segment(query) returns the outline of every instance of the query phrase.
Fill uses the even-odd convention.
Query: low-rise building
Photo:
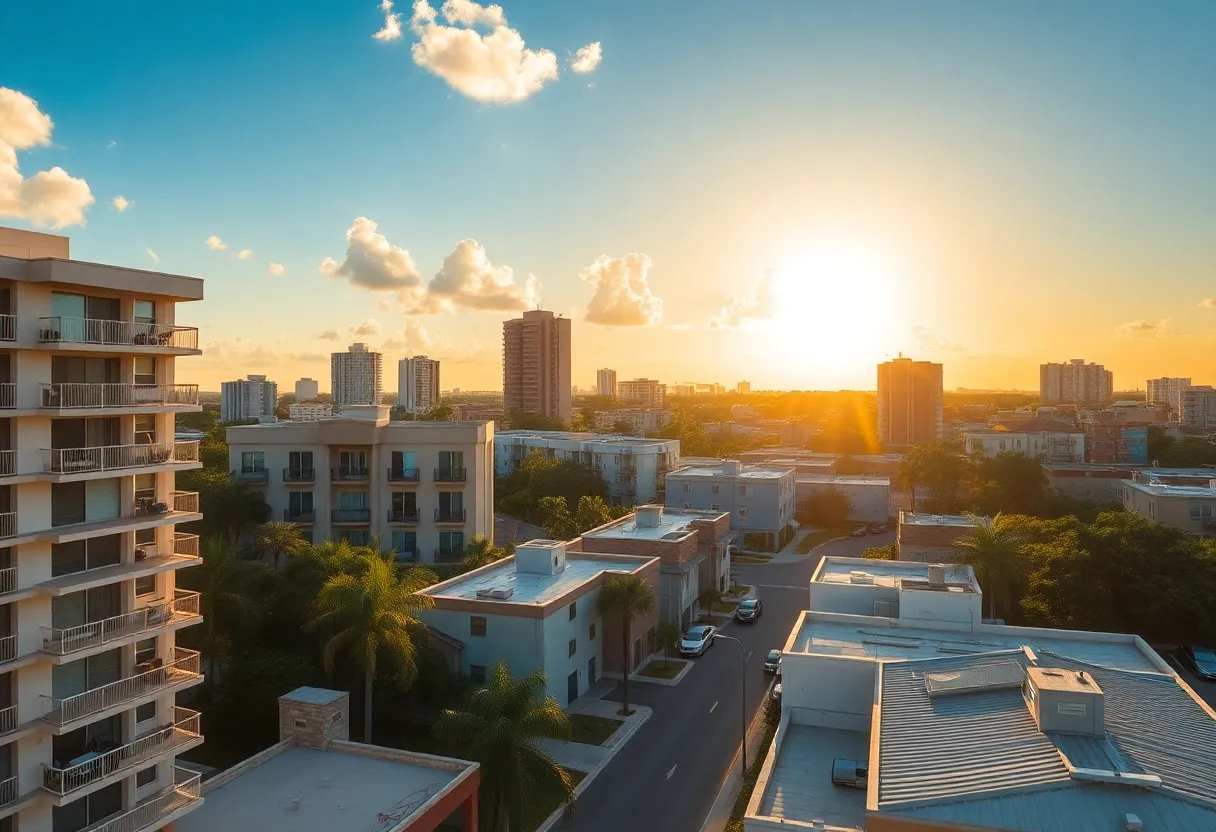
[[[736,460],[717,460],[710,464],[686,466],[668,474],[666,500],[667,507],[730,512],[731,528],[740,534],[742,548],[765,551],[777,551],[792,538],[797,525],[794,519],[795,472],[793,468],[778,468],[756,465],[744,465]]]
[[[982,621],[982,593],[971,566],[963,564],[939,564],[911,561],[893,561],[838,557],[823,557],[810,580],[810,609],[817,612],[881,617],[889,619],[934,620],[967,624]]]
[[[574,461],[601,473],[607,489],[607,500],[610,504],[627,506],[662,501],[665,477],[679,462],[679,441],[628,436],[596,434],[587,432],[510,430],[495,434],[495,470],[498,476],[507,476],[535,449],[549,457]]]
[[[976,528],[975,521],[970,517],[963,515],[940,515],[900,511],[896,542],[899,559],[913,561],[953,559],[957,553],[956,546],[958,542],[971,536]]]
[[[724,512],[672,509],[657,505],[640,506],[631,514],[582,534],[582,551],[614,553],[660,558],[659,600],[661,618],[686,627],[692,622],[696,598],[706,587],[727,590],[730,577],[730,545],[737,533],[730,531],[730,516]]]
[[[849,520],[853,522],[874,523],[886,523],[891,514],[890,479],[886,477],[852,476],[827,476],[811,474],[795,474],[795,502],[800,505],[813,494],[829,491],[839,492],[848,499],[850,508]]]
[[[1085,462],[1085,433],[1081,428],[1062,422],[1037,418],[1021,422],[1011,422],[984,429],[964,432],[963,437],[967,453],[991,457],[1010,452],[1052,462]]]
[[[548,693],[565,705],[584,694],[605,671],[620,673],[625,652],[620,620],[605,620],[596,609],[600,588],[614,575],[635,574],[658,589],[660,559],[607,553],[582,553],[580,539],[566,543],[539,539],[517,546],[514,555],[422,590],[434,604],[417,615],[426,625],[460,643],[458,666],[476,685],[484,681],[488,669],[502,659],[514,677],[542,669],[548,681]],[[628,670],[634,672],[653,651],[654,628],[658,618],[658,604],[652,613],[634,618],[631,631],[635,643],[628,646]]]
[[[610,431],[623,422],[629,424],[629,434],[637,436],[654,436],[664,427],[672,422],[674,417],[673,412],[669,410],[643,409],[624,409],[620,410],[598,411],[595,414],[595,426],[597,430]]]
[[[665,405],[666,391],[666,385],[654,379],[639,378],[631,380],[621,381],[617,383],[617,397],[622,402],[630,403],[647,408],[661,408]]]
[[[1122,501],[1125,509],[1137,513],[1154,521],[1205,538],[1216,535],[1216,479],[1209,480],[1206,485],[1181,485],[1165,484],[1146,475],[1141,474],[1131,481],[1124,481],[1122,485]]]
[[[1043,463],[1042,468],[1049,488],[1058,494],[1098,503],[1122,501],[1122,485],[1133,478],[1136,468],[1129,465],[1090,463]]]
[[[292,403],[288,408],[291,421],[315,421],[332,417],[333,413],[332,405],[323,402],[313,401]]]

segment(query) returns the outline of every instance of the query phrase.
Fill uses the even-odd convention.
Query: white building
[[[421,355],[399,360],[398,397],[398,405],[409,412],[418,414],[425,413],[438,405],[440,398],[440,362]]]
[[[1180,392],[1180,402],[1179,421],[1181,427],[1205,430],[1216,428],[1216,390],[1211,386],[1192,386]]]
[[[835,491],[842,494],[848,499],[851,511],[848,520],[861,523],[886,523],[891,515],[890,477],[803,474],[795,473],[795,501],[797,507],[813,494],[829,491]]]
[[[365,343],[356,343],[351,345],[345,353],[336,352],[331,354],[331,387],[334,407],[340,409],[346,405],[368,405],[379,404],[382,399],[383,378],[382,355],[376,352],[370,352]]]
[[[777,551],[791,539],[796,529],[795,515],[795,472],[793,468],[743,465],[738,460],[717,460],[710,463],[686,466],[667,474],[666,505],[677,508],[731,512],[731,529],[740,533],[742,548],[765,551]]]
[[[290,421],[314,421],[329,418],[333,415],[333,409],[330,404],[316,401],[307,401],[290,404],[288,408]]]
[[[1179,416],[1181,409],[1181,394],[1192,386],[1190,378],[1164,378],[1150,379],[1146,381],[1146,400],[1149,405],[1163,405],[1169,407],[1175,421]]]
[[[398,559],[432,563],[461,561],[466,542],[474,536],[493,536],[493,422],[390,422],[388,406],[347,406],[337,418],[308,422],[283,422],[233,427],[227,430],[231,470],[262,490],[274,518],[297,523],[312,542],[345,539],[364,546],[377,536],[384,547],[396,550]]]
[[[653,379],[639,378],[620,382],[617,386],[617,396],[620,401],[644,408],[661,408],[665,405],[666,385]]]
[[[1085,432],[1079,427],[1043,418],[1034,418],[1023,422],[1014,422],[992,428],[968,430],[962,434],[967,453],[991,457],[1004,453],[1014,453],[1053,463],[1079,463],[1085,461]]]
[[[275,415],[277,401],[277,383],[267,380],[265,375],[248,375],[246,380],[221,382],[221,422],[240,421]]]
[[[199,355],[197,328],[176,325],[178,303],[203,299],[203,282],[193,278],[71,260],[67,238],[0,228],[0,340],[6,342],[0,365],[0,414],[4,423],[0,468],[0,545],[0,706],[0,828],[32,832],[81,832],[86,829],[155,832],[200,804],[200,775],[175,766],[176,755],[202,743],[199,713],[176,704],[177,693],[202,682],[199,653],[175,646],[177,631],[201,622],[200,595],[177,588],[176,570],[200,564],[197,536],[176,532],[177,524],[201,520],[197,493],[176,491],[176,472],[199,468],[197,441],[175,442],[174,414],[199,411],[197,385],[177,384],[175,357]]]
[[[664,427],[673,421],[673,411],[667,410],[630,409],[599,411],[595,412],[595,426],[597,430],[611,430],[622,421],[629,424],[629,434],[636,436],[654,436]]]
[[[318,381],[310,378],[301,378],[295,383],[294,390],[297,401],[302,402],[311,401],[317,399],[320,393]]]
[[[597,395],[613,397],[617,396],[617,374],[614,369],[604,368],[597,371]]]
[[[679,463],[679,441],[567,431],[498,431],[495,435],[495,469],[498,476],[505,476],[512,472],[531,451],[538,450],[552,458],[572,460],[600,472],[607,487],[607,503],[617,505],[636,505],[662,501],[665,475]]]

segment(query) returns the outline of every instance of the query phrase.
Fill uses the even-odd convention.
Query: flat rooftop
[[[976,524],[972,518],[964,515],[948,515],[919,513],[915,514],[904,512],[900,514],[900,523],[907,525],[972,527]]]
[[[890,478],[883,476],[796,474],[796,482],[804,484],[845,485],[881,487],[890,488]]]
[[[625,445],[666,445],[679,440],[650,438],[620,434],[602,434],[590,432],[556,431],[505,430],[496,432],[495,440],[507,444],[511,440],[564,441],[586,442]]]
[[[622,538],[643,540],[680,539],[696,531],[689,523],[694,520],[702,520],[713,521],[727,512],[708,510],[674,509],[664,507],[658,526],[638,526],[636,514],[631,514],[613,523],[584,533],[583,537],[614,539]]]
[[[459,576],[427,588],[423,592],[434,597],[528,605],[543,605],[590,581],[597,580],[604,572],[630,573],[638,570],[653,559],[639,556],[626,559],[626,556],[598,557],[592,554],[567,553],[566,568],[560,573],[550,575],[515,571],[515,557],[501,559],[489,567]],[[477,591],[510,588],[513,592],[509,599],[478,598]]]
[[[896,588],[901,580],[927,581],[930,564],[926,562],[873,560],[857,558],[824,557],[812,578],[814,582],[836,584],[854,584],[854,574],[863,573],[871,579],[869,584]],[[958,586],[960,591],[974,591],[976,580],[972,566],[963,564],[944,564],[945,583]],[[970,585],[970,589],[964,590],[962,585]]]
[[[763,785],[762,797],[757,807],[756,815],[806,823],[815,820],[825,821],[828,826],[860,829],[864,827],[867,790],[835,786],[831,781],[833,759],[841,758],[864,762],[869,758],[869,733],[803,725],[791,723],[788,727],[767,781]]]
[[[786,469],[776,468],[759,465],[740,465],[738,473],[728,473],[724,470],[724,466],[720,463],[709,465],[694,465],[682,467],[669,473],[667,478],[676,477],[694,477],[703,478],[728,477],[744,479],[778,479],[792,472],[793,469]]]
[[[1158,497],[1193,498],[1216,499],[1216,488],[1197,486],[1171,485],[1158,483],[1141,483],[1133,481],[1127,481],[1127,486]]]
[[[202,806],[174,823],[175,832],[211,832],[218,830],[269,832],[333,832],[340,830],[379,832],[393,828],[462,773],[459,769],[436,767],[339,751],[292,747],[256,766],[213,791],[206,792]],[[380,820],[380,814],[391,815],[396,819]]]

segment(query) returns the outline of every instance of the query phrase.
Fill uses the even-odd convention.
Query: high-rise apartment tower
[[[424,413],[436,406],[440,399],[440,362],[421,355],[400,360],[398,376],[398,406],[412,413]]]
[[[221,422],[234,422],[274,415],[277,403],[277,383],[267,380],[265,375],[248,375],[245,380],[227,381],[221,383]]]
[[[597,370],[597,395],[602,396],[615,397],[617,394],[617,374],[615,370],[607,368]]]
[[[319,395],[319,385],[317,381],[311,378],[301,378],[295,384],[294,392],[298,402],[303,402],[315,400]]]
[[[345,353],[336,352],[331,354],[331,387],[334,406],[339,409],[344,405],[365,405],[382,403],[382,354],[369,351],[365,343],[356,343],[351,345]]]
[[[1040,370],[1040,399],[1042,403],[1102,403],[1110,401],[1113,395],[1113,374],[1102,365],[1093,363],[1085,363],[1084,359],[1072,359],[1066,363],[1042,363]]]
[[[524,312],[520,318],[503,321],[503,373],[504,407],[509,414],[514,411],[540,414],[569,424],[571,413],[571,321],[548,311],[535,310]]]
[[[897,359],[878,365],[878,438],[885,446],[904,447],[940,441],[943,436],[943,398],[942,365],[925,361],[915,361],[901,356]]]

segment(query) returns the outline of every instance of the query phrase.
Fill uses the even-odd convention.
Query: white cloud
[[[773,270],[766,267],[752,297],[735,297],[721,309],[720,313],[708,322],[711,328],[740,326],[746,318],[767,318],[775,315],[776,303],[773,291]]]
[[[385,41],[393,41],[401,39],[403,33],[402,20],[402,15],[393,11],[394,3],[390,0],[382,0],[378,7],[384,14],[385,18],[383,27],[372,35],[374,39]]]
[[[253,251],[249,249],[244,249],[232,255],[237,259],[243,261],[247,261],[253,257]]]
[[[614,259],[603,254],[579,273],[579,278],[594,287],[594,294],[587,306],[584,318],[587,322],[608,326],[641,326],[658,324],[662,317],[662,300],[651,292],[648,282],[648,271],[651,265],[651,259],[644,254],[632,253]]]
[[[453,251],[445,258],[439,271],[428,285],[430,299],[440,304],[481,310],[520,311],[533,307],[539,300],[541,285],[537,278],[531,274],[522,284],[516,283],[513,271],[509,266],[496,267],[489,261],[484,248],[475,240],[467,239],[458,243]]]
[[[133,205],[133,202],[128,200],[121,195],[117,195],[111,202],[112,207],[117,211],[121,213],[124,212]]]
[[[280,277],[286,275],[286,270],[284,265],[276,262],[271,262],[269,265],[268,272],[270,276]]]
[[[350,334],[357,336],[379,336],[382,331],[380,324],[376,319],[368,318],[360,324],[349,329]]]
[[[153,261],[158,263],[160,262],[157,253],[150,248],[146,248],[147,253]]]
[[[214,251],[222,251],[227,249],[227,244],[220,238],[218,236],[212,235],[206,241],[207,248]]]
[[[386,237],[377,231],[377,223],[364,217],[358,217],[346,233],[348,248],[341,264],[327,256],[320,265],[321,274],[334,279],[345,279],[353,285],[372,291],[396,291],[406,295],[420,291],[423,286],[423,279],[408,251],[390,244]]]
[[[0,86],[0,217],[22,219],[38,226],[48,225],[55,229],[84,223],[84,212],[96,202],[85,179],[72,177],[57,166],[24,179],[18,168],[17,151],[40,146],[50,146],[53,126],[52,119],[39,109],[37,102],[20,92]]]
[[[109,140],[106,145],[106,149],[111,149],[118,146],[118,142],[114,140]]]
[[[579,49],[569,63],[570,68],[576,73],[583,74],[593,72],[598,66],[602,60],[602,48],[600,42],[593,42]]]
[[[1119,326],[1117,330],[1120,334],[1130,337],[1158,337],[1166,333],[1167,321],[1163,320],[1158,323],[1137,319]]]
[[[919,348],[934,351],[960,351],[966,349],[961,345],[955,342],[946,336],[937,332],[928,326],[920,325],[911,325],[910,330]]]
[[[508,27],[501,7],[493,5],[483,7],[471,0],[448,0],[441,9],[450,26],[439,23],[434,10],[426,0],[416,0],[411,26],[419,38],[412,48],[413,61],[418,65],[445,80],[457,91],[474,100],[485,103],[504,104],[522,101],[558,77],[557,57],[552,51],[545,49],[530,50],[517,30]],[[484,34],[471,27],[478,24],[492,28]]]
[[[384,351],[399,352],[408,355],[428,354],[438,345],[421,323],[417,319],[407,318],[400,337],[393,337],[384,341],[381,346]]]
[[[1207,298],[1202,300],[1200,304],[1201,307],[1211,309],[1216,309],[1216,298]]]
[[[340,339],[339,333],[334,329],[327,329],[315,335],[314,337],[319,340],[325,340],[336,341]]]

